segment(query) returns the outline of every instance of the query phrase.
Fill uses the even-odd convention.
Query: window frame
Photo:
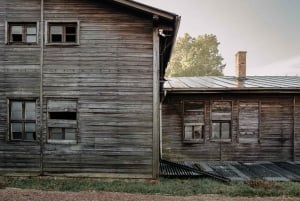
[[[75,99],[48,99],[47,104],[47,143],[52,144],[78,144],[79,133],[78,130],[78,101]],[[72,113],[76,112],[76,119],[67,119],[51,118],[51,113],[66,113],[68,112]],[[56,128],[62,129],[62,138],[64,139],[55,139],[51,138],[51,130],[54,129],[58,129]],[[74,129],[75,131],[74,140],[69,140],[65,139],[66,129]],[[59,103],[62,105],[58,107],[54,107],[50,105],[52,104]],[[66,102],[71,102],[76,106],[71,106]]]
[[[216,99],[217,100],[211,100],[210,107],[210,116],[211,114],[210,121],[210,135],[209,137],[211,142],[225,142],[232,143],[233,141],[233,133],[232,129],[233,115],[233,110],[234,106],[233,104],[233,100],[224,99],[220,100]],[[227,139],[214,139],[212,138],[213,134],[213,123],[229,123],[229,136],[231,136]],[[226,103],[230,105],[230,115],[227,113],[223,111],[217,112],[219,111],[214,111],[214,104],[219,104],[222,103]],[[220,116],[217,114],[225,114],[224,116]]]
[[[76,20],[50,20],[45,22],[45,45],[50,46],[76,46],[80,45],[80,21]],[[52,42],[50,38],[51,38],[51,32],[50,34],[51,29],[51,25],[56,26],[62,26],[63,28],[62,38],[62,42]],[[66,42],[66,27],[69,25],[76,25],[76,38],[75,42]]]
[[[205,118],[205,101],[199,100],[183,100],[182,103],[182,112],[183,116],[182,127],[182,142],[185,144],[192,144],[203,143],[205,138],[204,126]],[[199,112],[200,113],[196,115],[202,116],[200,112],[203,112],[203,122],[197,121],[191,122],[191,120],[186,121],[186,114],[189,112],[195,113]],[[186,104],[194,105],[198,104],[203,106],[203,108],[199,109],[197,109],[199,108],[186,110],[185,107]],[[187,138],[186,127],[192,127],[192,139]],[[200,131],[200,135],[199,138],[196,138],[195,133],[195,127],[197,127],[199,126],[201,127]]]
[[[37,100],[35,99],[9,99],[8,102],[8,140],[12,142],[35,142],[38,140],[37,131]],[[22,116],[21,120],[12,120],[12,103],[15,102],[21,102],[22,104]],[[36,103],[35,104],[35,120],[26,120],[25,115],[26,107],[25,107],[28,102]],[[22,125],[22,139],[14,139],[13,137],[12,128],[12,124],[14,123],[21,123]],[[25,129],[26,124],[31,124],[29,123],[35,124],[35,135],[33,140],[27,140],[26,137],[26,127]]]
[[[260,101],[256,99],[252,100],[245,100],[243,99],[238,101],[238,116],[237,120],[238,122],[237,127],[238,127],[237,131],[237,135],[238,143],[259,143],[260,139],[260,127],[261,103]],[[255,129],[257,133],[256,135],[245,135],[241,134],[241,123],[242,105],[240,104],[246,104],[251,105],[257,104],[257,115],[256,113],[257,121],[257,128]],[[254,110],[253,112],[252,110],[252,116],[253,114]],[[244,113],[242,114],[245,114],[245,110]],[[250,129],[254,130],[253,128]]]
[[[38,45],[39,43],[39,22],[35,21],[5,21],[5,44],[8,45]],[[22,28],[22,41],[20,42],[16,41],[12,41],[12,26],[21,26]],[[27,34],[26,28],[28,28],[29,27],[35,27],[36,29],[36,34]],[[26,37],[28,35],[35,35],[36,39],[36,41],[34,42],[27,42]]]
[[[216,123],[220,124],[220,131],[219,129],[220,138],[216,139],[211,138],[213,137],[213,129],[211,129],[211,134],[210,139],[211,137],[210,141],[215,142],[232,142],[232,121],[230,120],[212,120],[211,125],[212,128],[213,126],[213,124]],[[221,137],[223,132],[222,131],[223,124],[229,124],[229,138],[224,139]]]

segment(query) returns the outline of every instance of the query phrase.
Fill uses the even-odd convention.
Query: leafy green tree
[[[223,58],[220,54],[218,48],[219,43],[216,36],[211,34],[201,35],[197,37],[193,37],[186,33],[183,37],[179,37],[175,45],[175,49],[172,57],[170,61],[169,66],[166,72],[166,77],[181,77],[204,76],[222,76],[223,74],[222,70],[225,66],[222,62]]]

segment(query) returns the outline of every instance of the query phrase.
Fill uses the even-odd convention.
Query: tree
[[[222,71],[225,66],[222,62],[223,58],[220,54],[218,48],[219,43],[215,35],[200,35],[195,38],[186,33],[183,37],[179,37],[175,45],[175,49],[172,57],[170,61],[169,66],[166,72],[166,77],[176,77],[209,76],[219,76],[224,75]]]

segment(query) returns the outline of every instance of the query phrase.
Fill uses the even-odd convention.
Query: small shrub
[[[283,188],[280,184],[280,183],[272,181],[260,180],[250,180],[252,181],[248,181],[247,184],[251,187],[257,189],[266,189],[264,190],[270,189],[274,189],[279,190]]]
[[[0,181],[0,189],[2,189],[6,188],[6,184],[5,186],[4,182]]]

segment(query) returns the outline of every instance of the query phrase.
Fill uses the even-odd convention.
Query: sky
[[[224,70],[224,75],[231,76],[235,74],[235,54],[239,51],[247,51],[247,75],[253,75],[264,76],[268,75],[275,76],[300,76],[300,0],[136,0],[136,1],[177,14],[181,16],[181,23],[178,37],[183,36],[184,33],[188,33],[194,37],[205,34],[212,34],[216,35],[220,43],[219,47],[220,53],[223,56],[226,67]]]

